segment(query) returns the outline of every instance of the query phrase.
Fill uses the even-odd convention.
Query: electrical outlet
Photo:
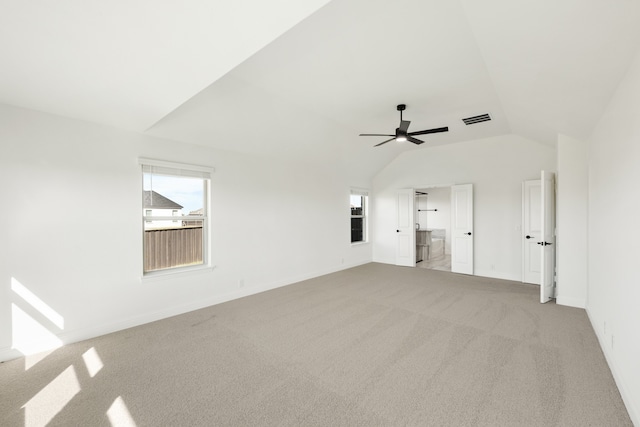
[[[245,284],[244,281],[244,279],[240,279],[239,278],[238,283],[239,288],[243,288]]]

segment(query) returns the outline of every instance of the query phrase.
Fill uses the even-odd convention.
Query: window
[[[368,194],[366,191],[356,190],[351,190],[350,200],[351,226],[351,243],[367,242],[367,214]]]
[[[147,159],[140,159],[143,183],[142,202],[143,244],[143,271],[145,275],[167,270],[196,268],[209,265],[208,257],[209,249],[209,227],[208,206],[211,176],[213,169],[205,167],[180,164]]]

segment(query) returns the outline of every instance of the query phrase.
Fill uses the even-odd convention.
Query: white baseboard
[[[620,374],[610,349],[606,344],[605,337],[602,336],[599,328],[595,325],[594,320],[588,308],[586,308],[586,312],[604,355],[613,377],[632,422],[634,426],[640,426],[640,402],[633,400],[624,381],[624,376]]]
[[[273,282],[245,288],[224,294],[214,296],[189,303],[170,307],[136,316],[111,322],[63,332],[57,335],[61,342],[65,345],[89,339],[174,316],[255,294],[332,273],[366,264],[371,261],[362,261],[333,267],[302,275],[291,277]],[[10,347],[2,347],[0,351],[0,362],[6,361],[24,356],[20,351]]]
[[[567,306],[584,309],[586,306],[586,301],[583,299],[571,297],[556,296],[556,304],[560,305]]]
[[[476,269],[472,275],[477,276],[491,278],[521,282],[521,276],[515,274],[504,272],[497,271],[493,270],[478,270]],[[395,260],[392,260],[375,258],[374,257],[373,262],[395,265]]]
[[[18,358],[23,356],[23,354],[16,350],[12,348],[6,347],[4,347],[0,349],[0,363],[6,361]]]
[[[499,279],[505,280],[516,281],[520,282],[522,278],[518,275],[510,273],[497,271],[493,270],[475,270],[473,275],[483,277]]]
[[[395,265],[395,257],[394,259],[390,259],[377,257],[373,257],[372,262],[378,263],[385,264]]]

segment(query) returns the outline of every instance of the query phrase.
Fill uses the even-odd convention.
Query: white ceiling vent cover
[[[478,123],[492,120],[489,114],[487,113],[485,114],[479,115],[462,119],[462,120],[466,125],[470,125]]]

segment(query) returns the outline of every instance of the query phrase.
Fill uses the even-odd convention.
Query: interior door
[[[452,234],[451,243],[451,271],[455,273],[473,274],[473,189],[472,184],[465,184],[451,186],[451,230]]]
[[[555,297],[555,194],[555,177],[554,173],[542,170],[541,175],[541,219],[542,239],[538,243],[540,247],[542,263],[541,270],[541,287],[540,291],[541,303],[545,303]]]
[[[523,181],[523,228],[522,232],[523,246],[523,273],[522,282],[541,285],[541,270],[542,260],[539,249],[538,242],[542,241],[541,214],[541,180]]]
[[[415,232],[414,207],[415,191],[412,189],[405,189],[397,191],[397,227],[395,231],[397,236],[396,265],[415,267]]]

